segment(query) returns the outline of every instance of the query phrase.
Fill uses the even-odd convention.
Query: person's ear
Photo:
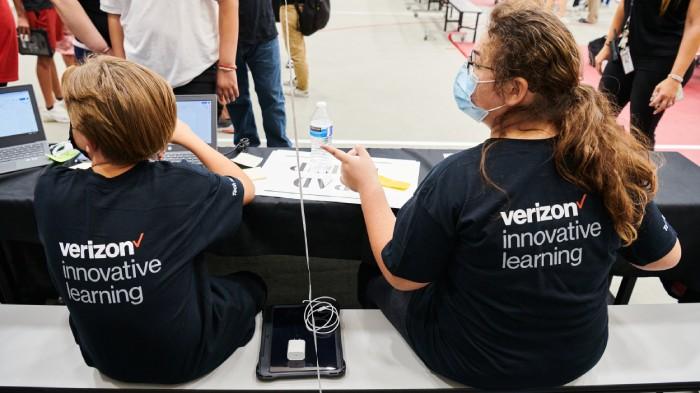
[[[529,86],[527,80],[521,77],[516,77],[506,83],[504,91],[505,104],[512,107],[520,105],[525,99],[528,93],[528,88]]]

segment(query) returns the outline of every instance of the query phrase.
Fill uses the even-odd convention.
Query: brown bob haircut
[[[132,164],[152,157],[165,148],[172,136],[177,118],[175,97],[171,87],[163,78],[145,67],[126,60],[110,56],[96,56],[88,59],[83,65],[71,67],[63,74],[62,81],[66,106],[73,129],[84,135],[103,156],[115,164]]]

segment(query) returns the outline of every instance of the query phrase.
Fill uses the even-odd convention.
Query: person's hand
[[[609,61],[611,56],[611,51],[609,45],[604,45],[603,47],[596,56],[595,59],[595,67],[598,72],[598,73],[602,75],[603,71],[603,69],[602,65],[604,61]]]
[[[347,153],[328,145],[323,145],[322,148],[341,162],[341,182],[351,190],[362,193],[363,191],[375,186],[380,186],[377,170],[367,150],[363,147],[358,145]]]
[[[187,124],[183,122],[178,118],[175,129],[171,137],[171,142],[183,146],[187,146],[188,142],[194,140],[191,138],[198,138]]]
[[[30,28],[28,20],[25,16],[19,16],[17,19],[17,30],[18,34],[27,37],[27,40],[30,33]]]
[[[217,93],[219,101],[222,105],[225,105],[236,100],[239,95],[237,76],[235,71],[228,71],[219,69],[217,72]]]
[[[650,98],[649,106],[655,108],[653,115],[655,115],[665,110],[674,105],[678,91],[682,85],[677,81],[670,78],[666,78],[656,86]]]

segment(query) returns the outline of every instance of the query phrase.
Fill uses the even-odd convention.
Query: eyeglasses
[[[494,69],[488,66],[476,63],[476,58],[479,54],[479,52],[474,50],[472,50],[469,55],[468,59],[467,60],[464,64],[464,65],[470,73],[471,72],[475,69],[481,69],[481,68],[493,71]]]

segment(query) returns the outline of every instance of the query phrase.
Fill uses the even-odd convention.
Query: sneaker
[[[295,79],[286,81],[283,82],[283,85],[289,87],[289,86],[293,86],[296,87],[296,77]]]
[[[290,58],[287,63],[285,67],[288,69],[294,68],[293,67],[293,62]]]
[[[579,23],[588,24],[594,24],[594,22],[587,21],[589,20],[585,18],[581,18],[579,19],[578,20]]]
[[[67,112],[59,106],[55,105],[51,110],[46,110],[42,111],[41,115],[42,121],[48,122],[69,123],[69,118]]]
[[[294,96],[297,97],[307,98],[310,95],[308,90],[303,90],[296,88],[294,90]],[[291,96],[292,94],[292,90],[290,89],[285,89],[285,95]]]

